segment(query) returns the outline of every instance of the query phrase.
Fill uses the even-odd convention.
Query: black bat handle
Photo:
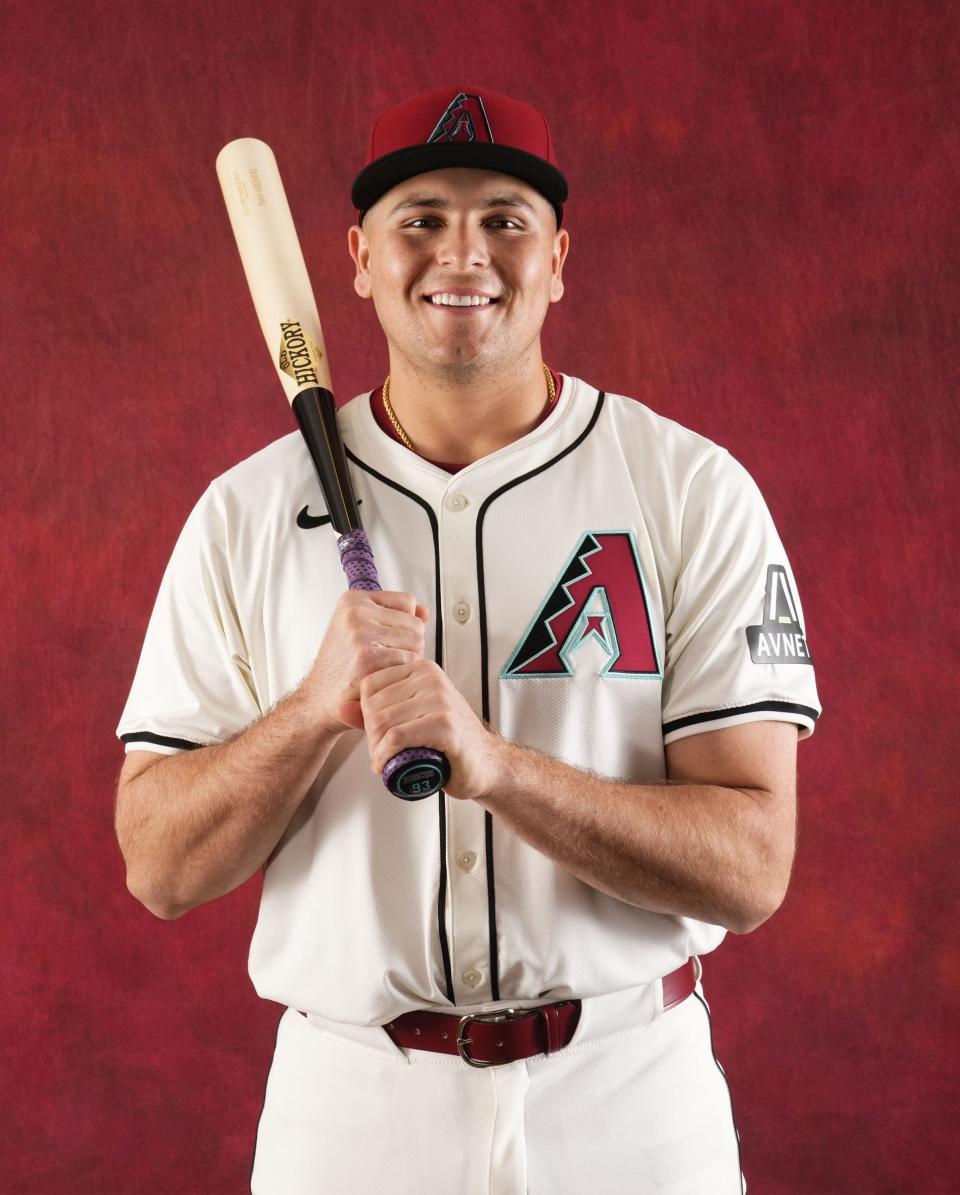
[[[326,388],[312,387],[298,393],[292,405],[315,466],[334,529],[340,535],[337,544],[349,588],[368,591],[382,591],[368,538],[362,528],[350,480],[343,446],[336,423],[336,411],[333,395]],[[384,767],[382,778],[389,791],[403,800],[419,800],[438,792],[450,779],[450,761],[440,752],[424,746],[399,751]]]

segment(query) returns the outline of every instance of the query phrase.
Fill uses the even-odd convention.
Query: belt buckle
[[[464,1048],[470,1044],[467,1035],[467,1028],[470,1023],[477,1021],[484,1023],[498,1023],[525,1018],[531,1015],[536,1015],[536,1009],[527,1009],[507,1008],[494,1013],[468,1014],[461,1017],[458,1026],[456,1044],[461,1058],[471,1066],[481,1068],[505,1064],[508,1060],[492,1060],[488,1061],[472,1059]]]

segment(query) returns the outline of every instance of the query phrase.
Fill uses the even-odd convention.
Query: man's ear
[[[555,236],[552,257],[552,274],[550,296],[550,302],[556,302],[564,295],[564,285],[562,279],[562,271],[569,247],[569,232],[565,229],[560,229]]]
[[[357,294],[362,298],[370,298],[372,293],[369,266],[369,259],[370,253],[368,240],[361,226],[353,224],[348,231],[348,247],[356,268],[354,287]]]

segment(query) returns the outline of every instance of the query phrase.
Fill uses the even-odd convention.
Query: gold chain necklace
[[[415,451],[409,437],[400,423],[389,401],[389,394],[390,376],[388,373],[383,385],[383,399],[384,407],[391,424],[402,442],[410,451]],[[552,374],[545,362],[542,367],[545,375],[548,389],[548,395],[547,410],[553,405],[556,399],[556,391]]]

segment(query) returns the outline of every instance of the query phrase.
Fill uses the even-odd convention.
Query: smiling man
[[[389,349],[389,376],[345,405],[338,416],[385,593],[344,592],[334,533],[318,513],[316,477],[297,431],[217,477],[189,515],[165,574],[118,733],[128,751],[118,785],[116,823],[131,892],[160,917],[175,918],[265,871],[249,966],[257,993],[284,1006],[260,1118],[251,1184],[254,1195],[318,1192],[699,1192],[728,1195],[745,1189],[729,1089],[713,1053],[700,956],[765,922],[785,899],[795,850],[797,741],[810,735],[820,711],[796,584],[780,539],[754,481],[724,449],[626,396],[609,393],[543,362],[539,335],[551,304],[560,300],[570,237],[562,225],[567,191],[542,114],[498,93],[452,86],[403,102],[380,116],[352,194],[359,220],[347,233],[358,296],[373,303]],[[379,780],[387,759],[411,745],[443,750],[453,769],[446,790],[424,801],[396,801]]]
[[[372,298],[390,348],[390,408],[419,453],[431,460],[475,461],[529,433],[544,413],[547,393],[539,336],[549,305],[563,296],[562,270],[569,242],[568,232],[557,228],[558,213],[534,188],[504,174],[482,169],[455,167],[426,172],[390,189],[349,233],[350,250],[357,265],[356,290],[363,298]]]

